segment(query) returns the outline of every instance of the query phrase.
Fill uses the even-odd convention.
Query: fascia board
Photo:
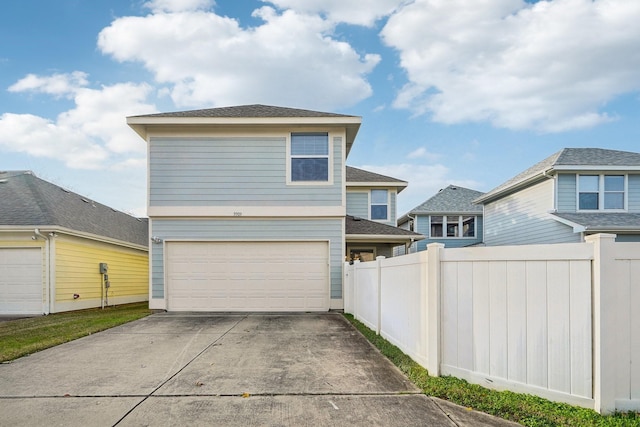
[[[346,234],[345,238],[347,242],[377,242],[392,243],[396,242],[401,243],[422,240],[426,237],[422,235],[410,236],[384,235],[353,234]]]
[[[573,172],[580,171],[598,171],[602,172],[611,171],[640,171],[640,165],[630,166],[623,166],[603,165],[599,166],[595,165],[561,165],[553,167],[556,172],[569,171]]]

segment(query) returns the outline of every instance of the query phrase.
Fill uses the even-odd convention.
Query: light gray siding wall
[[[617,242],[626,242],[633,243],[640,242],[640,235],[636,234],[626,234],[628,235],[622,234],[618,234],[615,240]]]
[[[346,194],[346,209],[347,215],[350,215],[366,219],[370,218],[369,217],[369,193],[360,191],[361,192],[351,191],[348,190]]]
[[[220,220],[210,219],[151,219],[150,232],[152,236],[157,236],[165,240],[177,239],[190,240],[285,240],[329,240],[330,252],[330,262],[331,298],[342,298],[342,270],[344,258],[343,233],[343,219],[268,219],[262,220],[254,219],[250,220],[237,218]],[[164,298],[165,293],[163,244],[151,244],[151,257],[152,261],[151,272],[152,287],[151,298]]]
[[[577,198],[576,187],[576,174],[558,174],[557,179],[558,192],[557,201],[557,208],[558,212],[575,212],[577,209],[576,202]]]
[[[370,211],[369,207],[370,199],[370,194],[371,188],[367,189],[360,188],[358,189],[353,188],[351,189],[347,189],[347,215],[351,215],[366,219],[370,219]],[[389,193],[389,221],[381,221],[379,222],[396,227],[397,211],[397,194],[395,189],[387,189]]]
[[[640,175],[636,174],[628,175],[628,208],[629,212],[640,212]]]
[[[428,237],[415,243],[418,251],[426,250],[427,245],[433,243],[440,243],[444,244],[446,248],[464,247],[480,243],[482,242],[483,230],[483,219],[482,215],[476,215],[476,238],[430,238],[430,215],[416,215],[417,228],[415,231]]]
[[[331,172],[334,180],[332,185],[286,185],[286,137],[257,137],[152,138],[150,144],[150,206],[338,206],[342,204],[342,137],[333,137],[333,162]]]
[[[540,183],[485,205],[484,210],[484,241],[486,245],[513,245],[580,242],[580,233],[573,233],[572,228],[553,220],[547,212],[553,208],[553,180],[546,180]]]

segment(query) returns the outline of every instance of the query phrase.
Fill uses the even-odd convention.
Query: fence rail
[[[603,413],[618,410],[640,410],[640,314],[636,308],[640,305],[640,243],[615,243],[613,235],[602,234],[588,237],[586,243],[570,244],[445,249],[442,244],[430,244],[427,251],[393,258],[345,265],[345,310],[426,367],[432,375],[452,375],[490,387],[534,394],[550,399],[596,409]]]

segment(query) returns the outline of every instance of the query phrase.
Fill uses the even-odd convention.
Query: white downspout
[[[50,309],[51,297],[50,293],[51,281],[51,267],[50,263],[51,257],[50,251],[51,253],[50,239],[46,236],[42,234],[38,228],[34,229],[34,234],[36,238],[39,237],[46,241],[45,250],[46,276],[45,279],[46,288],[44,309],[43,311],[45,315],[50,314]]]

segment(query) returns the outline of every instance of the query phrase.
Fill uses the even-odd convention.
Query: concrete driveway
[[[272,426],[334,425],[338,424],[394,426],[496,426],[513,424],[424,395],[398,370],[363,338],[339,313],[313,314],[158,314],[34,354],[0,366],[0,425],[15,426],[59,425],[70,426],[173,426],[177,425]]]

